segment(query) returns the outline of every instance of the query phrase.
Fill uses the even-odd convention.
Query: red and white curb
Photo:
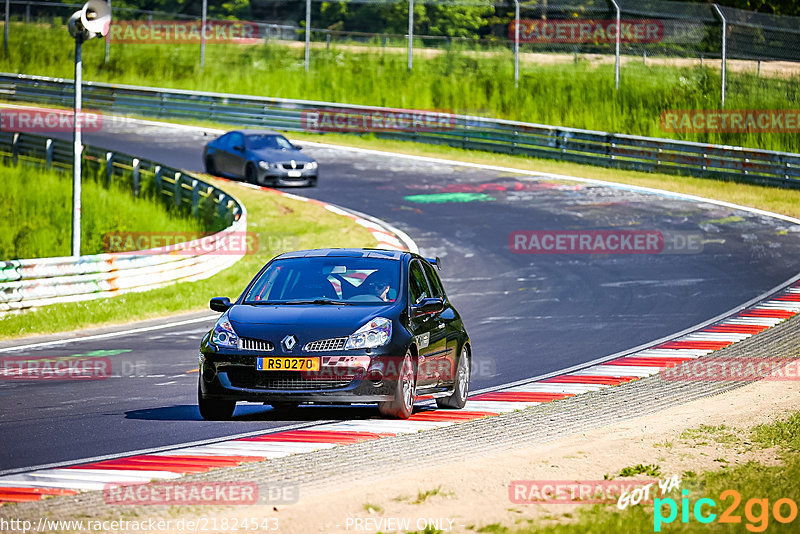
[[[0,502],[19,502],[34,501],[50,495],[66,495],[102,489],[107,485],[174,479],[189,474],[335,447],[363,441],[380,439],[442,427],[487,417],[614,386],[656,374],[664,370],[704,356],[758,334],[800,313],[800,282],[796,281],[771,296],[722,319],[693,331],[634,352],[577,370],[471,396],[463,410],[437,410],[425,405],[407,420],[374,419],[328,422],[299,429],[285,430],[164,451],[98,461],[72,466],[44,469],[0,477]]]

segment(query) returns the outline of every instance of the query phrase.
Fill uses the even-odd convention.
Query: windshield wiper
[[[282,302],[281,304],[295,305],[296,304],[301,305],[306,304],[329,305],[353,305],[352,303],[341,301],[329,299],[315,299],[313,300],[299,300]]]

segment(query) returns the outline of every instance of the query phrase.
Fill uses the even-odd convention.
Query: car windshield
[[[397,301],[400,284],[400,261],[386,259],[355,257],[313,257],[276,260],[262,273],[247,293],[244,300],[244,304],[308,304],[383,305]]]
[[[278,135],[260,134],[248,135],[246,138],[246,144],[247,148],[252,150],[269,149],[294,149],[293,145],[288,140],[282,136]]]

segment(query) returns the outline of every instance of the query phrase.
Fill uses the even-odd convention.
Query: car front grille
[[[319,390],[343,388],[350,384],[353,377],[332,377],[316,376],[301,372],[274,372],[256,371],[252,369],[230,367],[220,370],[226,372],[233,387],[249,389],[294,390]]]
[[[282,166],[285,170],[300,170],[304,169],[305,165],[304,163],[297,162],[293,167],[291,163],[283,163]]]
[[[346,336],[341,338],[334,338],[319,340],[307,343],[304,348],[305,351],[310,352],[336,351],[343,349],[347,340]]]
[[[270,352],[274,350],[274,346],[271,342],[267,341],[247,338],[240,338],[240,344],[239,348],[242,350],[255,351],[266,352]]]

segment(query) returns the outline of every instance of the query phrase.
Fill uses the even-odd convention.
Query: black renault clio
[[[377,403],[380,413],[388,417],[409,418],[416,396],[431,395],[440,407],[464,408],[469,386],[471,354],[470,342],[459,313],[450,302],[434,266],[440,263],[408,252],[365,249],[319,249],[280,254],[261,269],[234,303],[223,297],[211,299],[210,308],[223,313],[212,330],[203,337],[200,349],[198,402],[202,417],[212,420],[231,418],[237,401],[255,401],[281,408],[307,403]]]

